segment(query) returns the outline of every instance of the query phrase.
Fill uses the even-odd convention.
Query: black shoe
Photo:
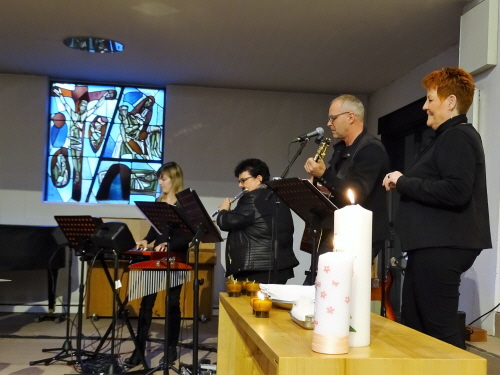
[[[168,361],[167,365],[171,365],[172,364],[176,361],[178,356],[177,349],[176,347],[169,347],[167,350],[167,355]],[[165,364],[165,360],[164,355],[160,360],[159,362],[160,366],[164,366]]]
[[[139,354],[136,350],[134,350],[131,356],[125,359],[124,362],[125,366],[131,368],[141,364],[141,358]]]

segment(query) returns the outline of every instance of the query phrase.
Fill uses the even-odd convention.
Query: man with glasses
[[[389,237],[389,222],[385,189],[379,185],[389,170],[389,161],[388,156],[381,142],[375,137],[367,133],[364,127],[364,106],[358,98],[352,95],[341,95],[332,101],[329,110],[327,126],[331,129],[334,138],[340,140],[334,146],[334,152],[327,167],[323,161],[315,162],[313,158],[306,159],[305,170],[313,179],[314,183],[322,185],[328,189],[331,194],[330,198],[337,207],[341,208],[351,203],[347,195],[347,190],[351,189],[354,194],[356,203],[373,212],[372,251],[372,258],[376,257],[378,253],[384,246],[384,241]],[[333,249],[333,225],[331,229],[323,229],[318,255]],[[304,284],[311,285],[315,279],[308,272]]]
[[[258,159],[247,159],[242,161],[236,166],[234,174],[238,181],[239,188],[246,191],[239,199],[236,207],[231,211],[230,206],[234,199],[226,198],[219,207],[217,223],[221,230],[229,232],[226,243],[226,276],[232,276],[236,279],[255,281],[261,283],[286,284],[287,280],[294,277],[293,268],[299,264],[293,252],[293,234],[294,228],[290,209],[283,203],[277,204],[274,192],[267,187],[266,183],[270,178],[270,174],[267,164]]]

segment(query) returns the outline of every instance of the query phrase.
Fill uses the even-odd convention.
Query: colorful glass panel
[[[163,153],[165,89],[110,85],[75,84],[56,82],[51,82],[46,169],[46,179],[44,200],[52,202],[111,203],[132,204],[137,200],[154,200],[157,193],[157,181],[155,173],[162,163]]]

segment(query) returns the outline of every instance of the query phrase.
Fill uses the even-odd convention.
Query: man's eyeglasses
[[[328,118],[328,122],[332,122],[332,123],[340,116],[345,114],[352,113],[348,111],[347,112],[343,112],[339,114],[332,116],[329,115]]]
[[[254,177],[250,176],[245,178],[239,179],[238,178],[238,183],[241,184],[243,184],[249,179]]]

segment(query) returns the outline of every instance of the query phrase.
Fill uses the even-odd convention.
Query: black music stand
[[[188,188],[176,194],[178,200],[188,221],[195,232],[192,242],[194,246],[194,265],[193,320],[193,361],[192,368],[197,375],[199,370],[198,365],[198,332],[199,288],[198,272],[199,266],[199,246],[200,242],[209,243],[217,243],[223,241],[220,232],[213,222],[210,216],[203,205],[196,191]]]
[[[82,363],[82,355],[88,356],[94,353],[82,351],[81,346],[82,332],[83,298],[83,284],[84,264],[83,260],[80,272],[79,300],[77,318],[78,316],[77,333],[77,346],[76,350],[73,348],[70,337],[70,327],[69,310],[71,299],[71,287],[72,253],[69,258],[68,281],[68,287],[67,296],[68,302],[66,324],[66,338],[61,348],[46,349],[42,349],[42,352],[48,352],[60,350],[60,352],[52,357],[40,360],[29,362],[30,366],[42,363],[47,366],[56,361],[64,361],[69,365],[73,365],[77,363]],[[102,222],[101,220],[90,216],[85,215],[83,216],[56,216],[54,217],[67,241],[70,248],[74,250],[75,255],[84,255],[89,248],[90,244],[90,238]],[[65,359],[76,356],[76,360],[72,359],[69,360]]]
[[[312,285],[314,285],[315,276],[316,276],[319,241],[321,234],[322,228],[327,228],[333,226],[334,213],[337,207],[328,199],[308,180],[304,180],[297,178],[289,178],[287,179],[271,181],[266,183],[280,198],[284,202],[302,219],[311,227],[311,233],[313,240],[313,247],[311,253],[311,265]]]
[[[125,251],[135,247],[135,242],[131,233],[126,224],[119,222],[108,222],[100,225],[96,232],[92,235],[91,240],[95,247],[99,249],[98,255],[107,279],[112,291],[112,321],[106,332],[101,339],[99,344],[93,353],[96,357],[111,333],[110,355],[111,359],[108,369],[108,374],[112,374],[121,370],[120,365],[117,363],[115,353],[115,339],[116,325],[118,321],[118,316],[122,315],[135,345],[137,342],[134,332],[127,315],[123,313],[126,307],[127,299],[122,303],[116,285],[118,279],[119,259],[119,255]],[[105,259],[108,253],[111,255],[113,260],[113,266],[114,272],[112,277],[110,273]]]
[[[164,202],[144,202],[136,201],[135,203],[140,210],[150,223],[158,234],[162,235],[167,238],[166,267],[167,274],[166,281],[165,319],[164,330],[164,361],[157,367],[145,373],[149,374],[161,369],[163,369],[165,375],[168,375],[168,369],[171,368],[178,373],[178,371],[172,365],[168,364],[168,349],[169,345],[168,332],[169,315],[168,310],[170,294],[169,292],[170,286],[170,243],[173,235],[188,238],[192,238],[194,234],[193,229],[186,220],[181,210],[174,206]],[[134,371],[133,374],[144,373],[140,371]]]

